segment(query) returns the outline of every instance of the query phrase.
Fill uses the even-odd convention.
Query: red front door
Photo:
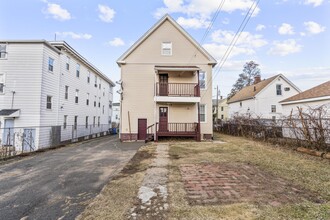
[[[168,75],[166,74],[160,74],[159,77],[159,95],[162,96],[168,96]]]
[[[145,140],[147,136],[147,119],[138,119],[138,140]]]
[[[159,110],[159,131],[162,132],[167,132],[168,130],[168,107],[160,107]]]

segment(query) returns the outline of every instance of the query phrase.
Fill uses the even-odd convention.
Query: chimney
[[[254,78],[254,84],[256,84],[260,82],[261,82],[261,76],[260,75],[256,75]]]

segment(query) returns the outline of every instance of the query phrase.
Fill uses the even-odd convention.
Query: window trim
[[[53,73],[54,71],[54,67],[55,59],[51,58],[53,57],[48,57],[48,72],[49,72]]]
[[[201,82],[200,81],[202,80],[199,79],[199,82],[200,90],[207,90],[207,72],[205,71],[199,71],[199,77],[200,77],[200,73],[204,73],[204,77],[205,75],[204,79],[205,83],[205,87],[203,89],[201,86]]]
[[[46,109],[48,110],[52,110],[52,96],[48,95],[46,97]],[[48,98],[50,98],[50,103],[48,99]]]
[[[277,108],[276,110],[276,105],[271,105],[271,113],[276,113],[277,111],[276,112]],[[273,108],[273,107],[274,107],[275,108]],[[274,112],[273,110],[274,109]]]
[[[276,95],[278,96],[282,96],[283,95],[282,88],[282,84],[276,84]],[[280,86],[280,90],[278,90],[278,86]],[[278,94],[278,91],[280,91],[280,94]]]
[[[164,56],[172,56],[173,52],[173,45],[171,41],[165,41],[161,43],[161,55]],[[167,50],[171,51],[170,52],[169,54],[165,53],[164,54],[164,49]],[[169,47],[166,47],[164,46],[169,45]]]
[[[207,105],[205,104],[200,104],[199,107],[200,108],[199,111],[200,123],[207,123]],[[206,120],[202,121],[201,118],[201,114],[202,116],[201,111],[201,106],[204,106],[204,113],[205,117],[203,118]]]

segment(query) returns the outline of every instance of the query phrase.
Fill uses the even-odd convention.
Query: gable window
[[[0,74],[0,93],[4,93],[5,79],[4,81],[5,75],[4,74]]]
[[[78,129],[77,128],[78,116],[74,116],[74,130]]]
[[[80,64],[77,64],[76,67],[76,77],[78,77],[79,79],[80,73]]]
[[[7,56],[6,47],[7,46],[3,44],[1,45],[0,43],[0,59],[5,59]]]
[[[85,127],[88,128],[88,116],[86,116],[85,123]]]
[[[200,89],[206,89],[206,73],[204,71],[200,71],[199,74],[199,79]]]
[[[69,70],[70,68],[70,57],[67,56],[66,66],[66,70]]]
[[[281,84],[277,84],[276,87],[276,94],[278,95],[282,95],[282,85]]]
[[[48,70],[51,72],[53,72],[54,66],[54,59],[50,57],[49,56],[48,63]]]
[[[78,103],[78,100],[79,90],[76,90],[75,97],[75,103]]]
[[[87,82],[89,85],[90,81],[90,71],[88,71],[87,78]]]
[[[64,118],[63,129],[66,129],[67,125],[67,117],[69,116],[65,115],[64,114]]]
[[[163,42],[161,46],[161,55],[167,56],[171,56],[172,54],[172,42]]]
[[[271,105],[271,111],[272,113],[276,113],[276,105]]]
[[[47,96],[47,101],[46,108],[48,109],[52,109],[52,96]]]
[[[68,100],[69,86],[65,86],[65,100]]]
[[[89,93],[87,93],[86,101],[86,105],[89,105]]]
[[[206,105],[205,104],[201,104],[200,107],[200,122],[206,122]]]

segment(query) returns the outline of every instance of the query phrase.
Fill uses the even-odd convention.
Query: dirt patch
[[[236,164],[224,163],[220,164],[216,163],[207,163],[205,164],[185,164],[180,166],[180,170],[187,196],[188,201],[190,205],[227,204],[246,202],[257,204],[267,204],[273,206],[279,206],[283,204],[293,203],[297,203],[305,201],[311,201],[317,203],[325,203],[320,196],[299,186],[295,185],[284,179],[261,170],[254,166],[247,164]]]

